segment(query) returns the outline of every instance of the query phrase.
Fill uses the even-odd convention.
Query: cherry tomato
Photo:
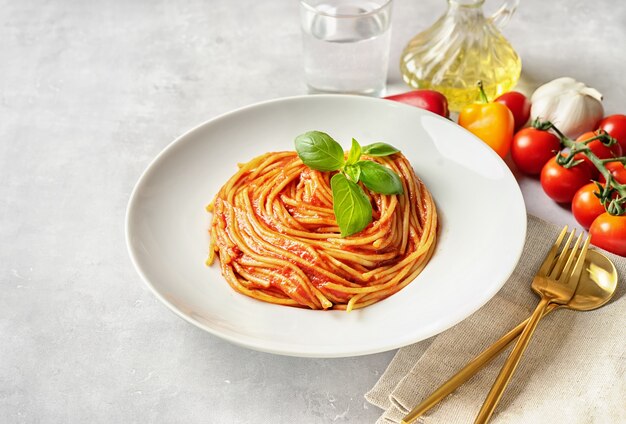
[[[619,184],[626,184],[626,167],[620,163],[616,162],[612,162],[605,164],[605,166],[609,172],[613,177]],[[599,181],[604,184],[606,181],[603,175],[600,175]]]
[[[594,193],[598,191],[598,187],[594,183],[590,183],[578,189],[572,200],[572,212],[578,223],[586,229],[588,229],[597,217],[606,212],[605,208],[602,204],[599,199]]]
[[[553,158],[560,149],[561,145],[558,137],[550,132],[529,127],[521,130],[515,134],[511,148],[511,155],[514,162],[521,171],[528,174],[535,175],[540,174],[543,167],[551,158]]]
[[[567,203],[571,201],[578,189],[590,182],[591,178],[591,173],[588,167],[583,164],[568,168],[563,167],[556,162],[556,155],[545,164],[541,172],[540,180],[544,191],[550,198],[559,203]]]
[[[599,125],[599,129],[606,131],[610,135],[618,140],[618,142],[621,146],[623,151],[626,152],[626,115],[620,114],[616,114],[604,118]]]
[[[447,118],[449,117],[448,103],[446,98],[443,94],[433,90],[421,89],[399,94],[385,97],[385,99],[401,102],[433,112]]]
[[[511,91],[500,96],[493,101],[501,103],[508,107],[512,113],[514,118],[514,131],[517,131],[525,125],[530,117],[531,103],[523,94],[515,91]]]
[[[610,215],[607,211],[597,218],[592,224],[589,230],[591,237],[591,242],[596,246],[621,256],[626,256],[626,215],[618,216]]]

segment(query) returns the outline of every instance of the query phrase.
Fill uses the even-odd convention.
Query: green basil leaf
[[[331,179],[331,186],[333,197],[333,205],[335,217],[341,233],[341,237],[346,237],[362,231],[372,220],[372,207],[369,199],[360,186],[349,180],[343,173],[337,173]]]
[[[401,151],[388,144],[380,142],[371,144],[362,147],[362,153],[366,155],[379,157],[391,155]]]
[[[352,165],[356,163],[359,159],[361,156],[361,151],[362,149],[359,143],[353,138],[352,139],[352,144],[346,163],[346,165]]]
[[[320,171],[330,171],[339,170],[344,164],[344,151],[340,144],[327,134],[319,131],[312,131],[299,135],[295,140],[295,147],[298,155],[305,165],[312,169]]]
[[[346,174],[353,182],[357,183],[359,180],[361,174],[361,170],[360,166],[356,165],[347,165],[344,169],[344,170]]]
[[[376,162],[367,160],[363,161],[359,161],[356,165],[360,167],[361,170],[360,179],[367,188],[375,192],[387,195],[398,194],[402,194],[403,192],[402,184],[399,176],[392,170]]]

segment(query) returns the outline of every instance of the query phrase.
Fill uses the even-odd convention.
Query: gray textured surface
[[[152,158],[178,134],[215,115],[259,100],[304,93],[296,1],[72,1],[2,1],[0,7],[0,423],[164,422],[257,423],[372,423],[380,412],[362,399],[391,359],[393,352],[351,359],[319,360],[279,357],[236,347],[193,327],[174,316],[145,289],[126,255],[123,230],[126,201],[137,178]],[[525,75],[532,83],[567,74],[581,79],[604,93],[608,112],[626,112],[626,60],[626,2],[525,0],[505,33],[523,57]],[[399,91],[397,64],[399,52],[408,38],[434,20],[444,8],[443,0],[397,0],[394,9],[390,90]],[[521,181],[530,211],[554,222],[570,221],[569,214],[542,196],[535,181]]]

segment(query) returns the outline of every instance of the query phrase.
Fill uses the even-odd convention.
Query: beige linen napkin
[[[614,262],[620,275],[617,292],[611,302],[598,310],[586,312],[559,310],[542,320],[492,419],[493,423],[626,423],[626,298],[625,294],[626,259],[603,252]],[[365,396],[369,402],[385,410],[376,424],[398,423],[405,414],[477,355],[529,315],[537,304],[539,298],[530,290],[530,283],[561,228],[531,216],[528,220],[526,245],[521,259],[511,277],[497,295],[482,308],[458,325],[431,339],[400,349],[379,381]],[[510,348],[418,421],[422,423],[472,423],[508,354]]]

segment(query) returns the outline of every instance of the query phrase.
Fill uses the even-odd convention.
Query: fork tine
[[[579,247],[581,244],[582,239],[584,234],[582,232],[578,237],[571,251],[568,255],[567,261],[559,277],[559,283],[565,283],[570,278],[570,274],[575,261],[580,257],[579,253]]]
[[[570,281],[574,282],[578,282],[580,279],[584,265],[584,264],[591,238],[592,237],[588,235],[585,240],[582,247],[579,255],[571,275]],[[561,279],[568,277],[561,276]]]
[[[575,235],[577,229],[574,229],[570,234],[564,246],[563,247],[555,265],[548,277],[554,280],[557,280],[563,269],[564,265],[569,257],[568,250]]]
[[[545,259],[540,268],[537,274],[546,276],[549,274],[560,245],[568,229],[567,224],[562,230]]]

